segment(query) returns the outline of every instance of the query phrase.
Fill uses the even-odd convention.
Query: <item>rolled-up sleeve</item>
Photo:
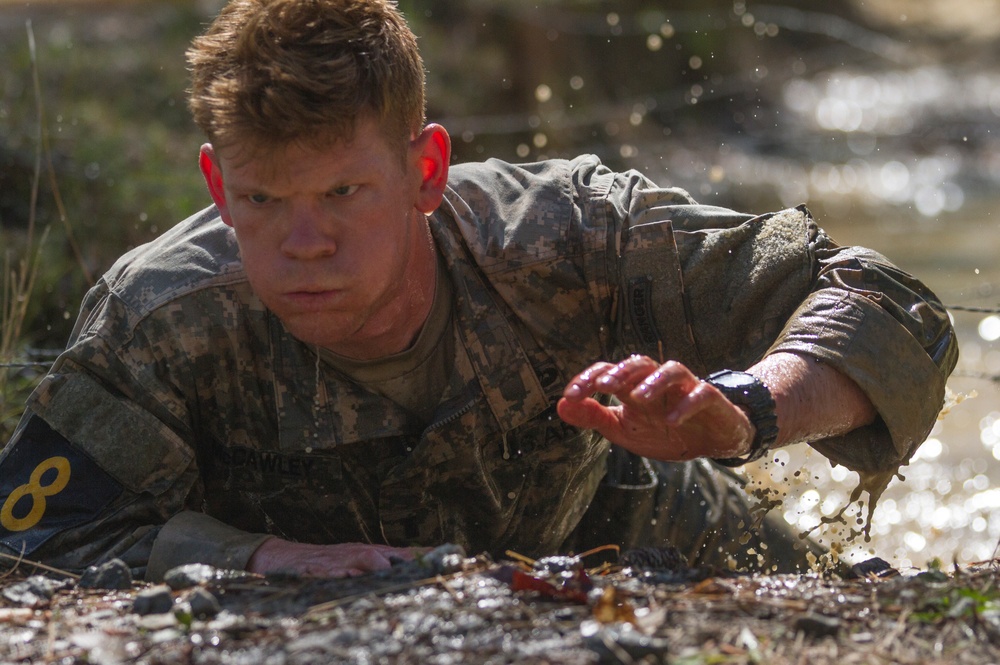
[[[956,363],[958,354],[955,334],[945,308],[925,286],[874,251],[853,247],[838,247],[820,233],[812,245],[816,275],[812,290],[793,314],[770,351],[797,352],[819,358],[852,379],[866,393],[880,415],[880,422],[845,436],[812,443],[829,458],[862,473],[885,471],[908,461],[918,445],[926,439],[943,405],[946,380]]]
[[[876,252],[864,248],[838,246],[817,224],[804,206],[756,216],[692,202],[683,191],[658,188],[640,176],[618,177],[599,213],[608,216],[610,240],[615,248],[609,273],[617,276],[619,296],[614,313],[622,351],[661,355],[684,363],[702,375],[724,368],[745,369],[774,352],[794,352],[822,360],[852,379],[870,399],[880,415],[876,423],[844,435],[810,443],[834,462],[866,474],[888,473],[905,464],[928,435],[943,405],[946,381],[959,355],[954,331],[945,308],[929,289]]]

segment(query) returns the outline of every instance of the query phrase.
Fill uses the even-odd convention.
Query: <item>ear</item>
[[[421,179],[420,189],[415,207],[425,214],[430,214],[440,205],[447,183],[451,152],[450,138],[446,130],[440,125],[430,123],[411,143],[411,152],[415,156]]]
[[[201,146],[199,158],[199,166],[207,185],[210,194],[220,213],[221,218],[225,224],[232,226],[232,221],[229,212],[224,189],[223,177],[221,167],[218,162],[218,158],[211,144],[207,143]]]

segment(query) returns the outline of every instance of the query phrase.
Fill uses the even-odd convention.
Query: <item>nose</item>
[[[286,257],[301,260],[308,260],[332,256],[336,252],[337,246],[332,222],[324,217],[323,211],[316,206],[297,206],[291,212],[287,231],[282,241],[281,250]]]

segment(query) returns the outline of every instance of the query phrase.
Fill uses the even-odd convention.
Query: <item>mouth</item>
[[[300,290],[285,292],[284,298],[291,303],[299,307],[303,307],[308,308],[322,306],[331,303],[344,293],[343,290],[335,289],[317,289],[309,288]]]

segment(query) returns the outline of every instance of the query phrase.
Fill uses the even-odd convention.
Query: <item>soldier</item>
[[[873,251],[835,245],[802,207],[756,216],[696,203],[682,190],[659,187],[637,172],[614,173],[592,156],[522,165],[492,161],[451,167],[447,130],[424,122],[424,71],[412,32],[389,0],[233,0],[190,49],[192,113],[208,139],[199,159],[214,205],[122,257],[87,295],[69,345],[36,390],[0,462],[0,550],[74,570],[118,556],[150,581],[182,563],[339,576],[380,569],[427,546],[454,541],[470,550],[538,555],[614,541],[624,546],[673,543],[695,563],[753,562],[741,554],[751,525],[746,503],[720,468],[756,461],[776,447],[805,442],[878,484],[908,461],[935,421],[957,353],[949,317],[931,292]],[[781,571],[802,563],[804,547],[767,522],[752,540]]]

